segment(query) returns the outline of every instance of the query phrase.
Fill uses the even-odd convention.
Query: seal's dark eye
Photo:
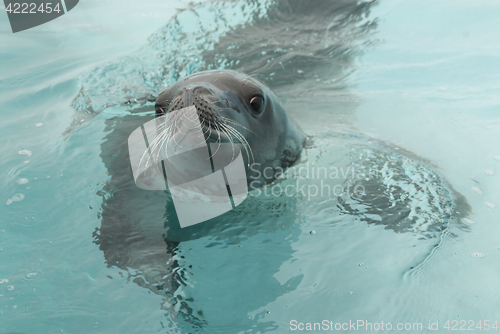
[[[165,113],[164,109],[162,107],[158,106],[154,109],[156,109],[156,115],[164,115]]]
[[[263,111],[264,104],[264,100],[263,98],[259,96],[256,96],[250,99],[250,105],[254,111],[255,112],[259,114]]]

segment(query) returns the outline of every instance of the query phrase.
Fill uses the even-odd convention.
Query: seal
[[[253,190],[271,182],[298,159],[307,136],[300,127],[287,113],[280,100],[270,88],[258,80],[250,76],[239,72],[227,70],[215,70],[196,73],[181,80],[158,95],[155,105],[156,115],[160,116],[194,105],[197,111],[207,143],[231,143],[238,146],[243,153],[249,190]]]
[[[203,288],[218,286],[205,284],[220,277],[218,271],[231,267],[243,272],[239,277],[263,276],[249,280],[243,286],[247,295],[260,289],[260,281],[270,285],[257,304],[241,309],[241,318],[256,308],[264,306],[297,287],[301,280],[291,279],[284,286],[273,277],[296,251],[292,246],[310,224],[332,224],[351,222],[381,225],[398,233],[410,233],[417,238],[434,238],[444,231],[451,222],[457,222],[470,211],[464,198],[450,188],[430,163],[402,149],[394,150],[394,144],[381,142],[364,135],[340,128],[314,136],[314,144],[301,148],[306,136],[287,114],[275,94],[262,83],[243,74],[230,71],[210,71],[190,76],[173,85],[158,96],[156,103],[156,114],[172,115],[194,105],[199,119],[205,126],[207,141],[230,141],[242,147],[241,156],[246,158],[250,173],[257,168],[245,154],[244,145],[251,147],[254,161],[270,166],[289,166],[300,155],[300,160],[276,184],[276,189],[295,189],[291,195],[276,196],[271,186],[255,190],[250,198],[234,209],[212,220],[183,228],[177,223],[171,197],[167,191],[154,192],[137,187],[130,166],[130,157],[126,138],[146,121],[161,121],[161,116],[151,120],[149,115],[130,114],[105,119],[105,135],[101,144],[101,157],[110,178],[98,193],[103,196],[101,226],[92,234],[108,265],[122,269],[133,282],[165,298],[161,308],[174,315],[183,316],[199,328],[206,325],[203,309],[196,309],[199,300],[207,300]],[[243,251],[238,247],[246,240],[258,246],[249,254],[253,260],[273,254],[273,259],[265,270],[255,270],[255,266],[238,266]],[[309,168],[309,162],[314,163],[320,176],[302,178],[300,170]],[[175,292],[186,283],[195,289],[183,296]],[[221,254],[226,262],[237,266],[220,266]],[[355,189],[366,189],[366,195],[357,196]],[[270,235],[279,242],[263,242]],[[229,125],[236,130],[240,137],[227,130]],[[260,183],[267,183],[271,180],[264,177]],[[235,259],[225,259],[233,254],[237,254]],[[200,268],[193,277],[193,268]],[[348,190],[338,194],[335,189]],[[349,189],[354,189],[353,195],[349,195]],[[228,271],[225,278],[235,272]],[[266,171],[261,167],[256,173]],[[214,275],[205,271],[214,270]]]

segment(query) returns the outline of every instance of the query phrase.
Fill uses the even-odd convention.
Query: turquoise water
[[[333,322],[422,323],[424,328],[399,332],[427,332],[428,323],[439,321],[439,332],[457,332],[461,321],[493,324],[499,317],[500,231],[498,213],[500,190],[499,55],[499,5],[493,1],[439,1],[321,2],[295,1],[210,2],[194,5],[181,1],[90,1],[81,2],[71,13],[42,26],[12,35],[5,14],[0,17],[0,101],[1,125],[0,298],[0,333],[18,332],[29,333],[243,333],[288,332],[297,323]],[[290,113],[314,139],[295,168],[314,163],[319,166],[390,165],[383,178],[362,180],[372,196],[356,200],[334,196],[251,196],[237,209],[214,221],[163,239],[165,216],[164,194],[141,193],[132,187],[123,145],[130,131],[152,118],[154,96],[181,77],[197,71],[225,67],[255,75],[275,90]],[[275,184],[283,187],[296,183],[292,171]],[[459,323],[455,331],[444,328],[447,320]],[[309,185],[321,182],[313,177],[301,180]],[[350,182],[346,176],[330,184]],[[363,327],[359,331],[388,333]]]

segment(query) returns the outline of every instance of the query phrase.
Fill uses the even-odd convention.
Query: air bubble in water
[[[478,194],[481,194],[482,193],[481,189],[475,186],[471,186],[470,189]]]
[[[21,178],[16,181],[17,183],[17,184],[21,185],[29,183],[29,180],[25,178]]]
[[[475,253],[471,253],[470,255],[475,258],[482,258],[486,256],[486,254],[478,252],[473,252]]]
[[[469,224],[467,225],[475,224],[476,222],[468,218],[464,218],[462,219],[464,223]]]
[[[17,202],[21,201],[25,198],[24,194],[20,193],[18,193],[14,195],[9,199],[7,200],[6,205],[9,205],[15,202]]]
[[[24,155],[29,157],[32,156],[32,152],[29,150],[22,150],[17,153],[20,155]]]
[[[493,210],[495,209],[496,205],[490,202],[485,202],[486,207],[487,207]]]

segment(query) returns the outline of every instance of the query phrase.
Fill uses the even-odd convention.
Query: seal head
[[[276,94],[266,85],[252,77],[239,72],[223,70],[196,73],[181,80],[161,93],[157,98],[155,107],[157,117],[194,105],[196,109],[207,143],[230,143],[239,147],[244,159],[249,190],[256,189],[272,181],[297,160],[304,145],[306,135],[299,126],[290,118]]]

